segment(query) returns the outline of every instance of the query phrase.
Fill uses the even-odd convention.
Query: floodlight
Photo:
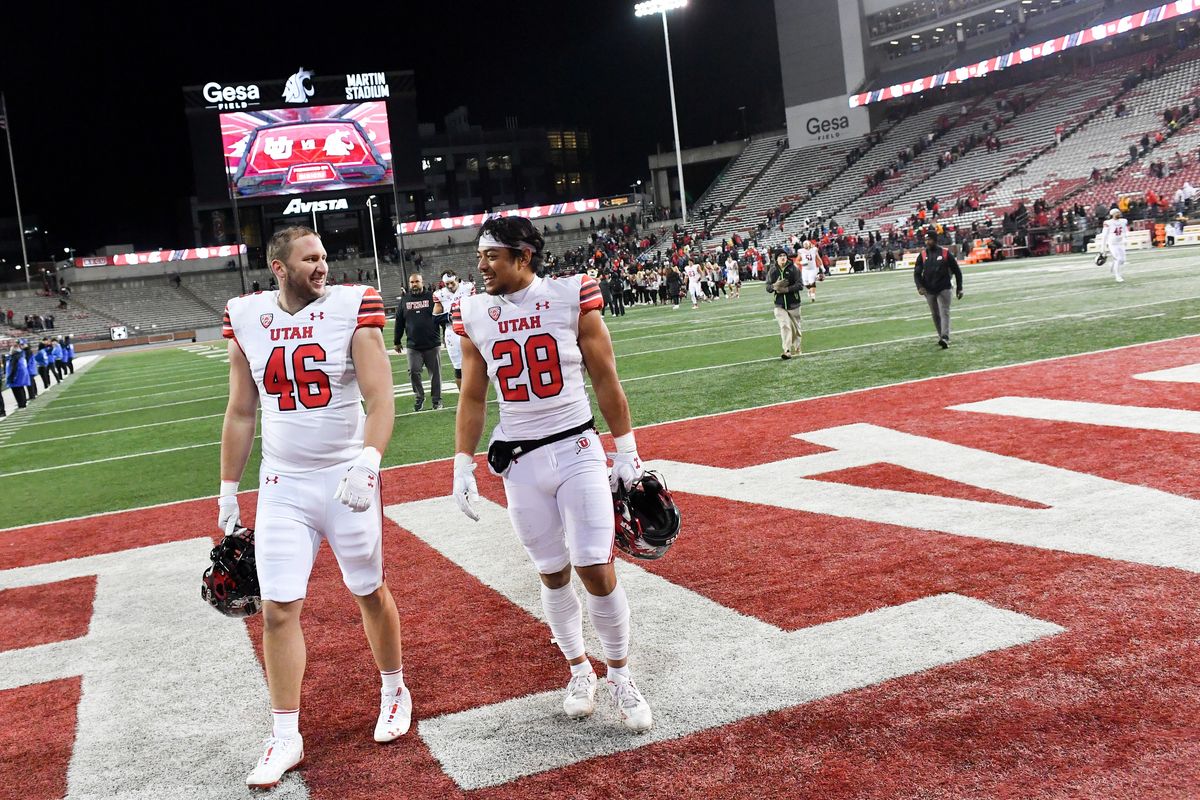
[[[645,0],[647,1],[635,4],[635,16],[639,17],[668,12],[672,10],[687,6],[687,0]]]

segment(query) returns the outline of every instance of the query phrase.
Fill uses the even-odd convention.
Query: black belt
[[[515,441],[493,440],[489,447],[487,459],[489,467],[494,474],[503,475],[516,458],[529,453],[543,446],[572,437],[595,428],[594,418],[582,424],[540,439]]]

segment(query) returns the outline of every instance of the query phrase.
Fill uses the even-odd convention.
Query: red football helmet
[[[227,616],[240,618],[254,615],[261,610],[261,599],[254,553],[254,530],[238,526],[231,535],[223,537],[221,541],[210,553],[212,563],[203,574],[201,592],[203,599],[216,609]]]
[[[617,548],[631,557],[646,560],[660,559],[679,535],[681,516],[661,476],[656,473],[648,472],[638,479],[628,491],[614,493],[615,524],[616,528],[615,543]]]

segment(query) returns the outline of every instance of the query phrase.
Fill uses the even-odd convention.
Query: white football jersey
[[[362,450],[365,418],[351,352],[352,336],[359,327],[385,327],[384,305],[376,288],[360,285],[330,285],[323,295],[292,316],[278,305],[278,291],[258,292],[229,300],[224,313],[223,336],[235,340],[249,362],[262,407],[262,463],[274,471],[292,473],[334,466],[355,459]]]
[[[496,390],[500,411],[499,437],[511,441],[539,439],[580,425],[592,418],[591,406],[586,394],[583,359],[578,344],[579,317],[584,312],[602,309],[603,299],[597,282],[584,274],[555,279],[535,278],[517,303],[505,296],[475,295],[462,299],[451,313],[454,333],[468,337],[485,359],[488,375]]]
[[[803,271],[814,271],[818,269],[819,251],[815,248],[802,248],[796,253],[800,261],[800,266]]]
[[[1103,227],[1102,240],[1105,245],[1112,247],[1124,247],[1127,239],[1128,229],[1128,222],[1123,218],[1110,219],[1104,222]]]
[[[455,302],[459,301],[463,298],[475,294],[475,284],[460,281],[456,290],[452,292],[448,288],[444,287],[437,290],[433,293],[434,300],[441,304],[443,309],[443,313],[450,312]]]
[[[688,264],[685,269],[685,274],[689,283],[694,283],[698,284],[701,279],[699,268],[693,264]]]

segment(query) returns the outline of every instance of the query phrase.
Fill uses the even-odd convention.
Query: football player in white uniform
[[[1110,271],[1115,277],[1116,282],[1123,282],[1122,269],[1126,262],[1126,242],[1128,238],[1128,222],[1122,217],[1119,209],[1115,207],[1109,211],[1109,219],[1104,222],[1100,238],[1100,252],[1108,255],[1111,263]]]
[[[801,280],[809,295],[811,303],[816,301],[816,285],[819,275],[820,253],[811,240],[805,240],[797,253],[797,265],[800,269]]]
[[[540,575],[542,605],[553,636],[572,671],[562,706],[569,717],[584,717],[593,713],[597,680],[585,652],[581,605],[570,581],[573,569],[584,585],[588,610],[608,666],[606,684],[625,726],[636,733],[651,728],[651,709],[630,675],[627,660],[630,636],[629,605],[614,568],[614,491],[631,486],[644,472],[636,448],[626,397],[618,379],[611,340],[599,311],[603,303],[599,286],[587,275],[545,280],[539,276],[544,239],[526,217],[509,217],[489,220],[480,229],[479,263],[486,294],[464,298],[453,315],[453,329],[463,337],[463,387],[457,411],[453,495],[465,515],[479,519],[471,504],[478,499],[473,456],[484,428],[489,378],[495,387],[501,414],[488,450],[489,469],[503,477],[509,516],[514,529]],[[598,405],[617,443],[610,476],[585,389],[584,370],[591,378]]]
[[[726,277],[726,284],[734,298],[740,298],[740,285],[741,281],[740,274],[740,267],[736,258],[731,255],[726,261],[725,269]]]
[[[300,618],[310,572],[322,539],[328,540],[340,567],[345,584],[357,601],[383,687],[374,740],[388,742],[408,731],[412,698],[403,681],[400,620],[383,575],[379,461],[391,438],[394,416],[392,373],[382,335],[385,319],[382,299],[374,288],[360,285],[327,285],[326,252],[318,235],[306,227],[290,227],[275,233],[268,246],[268,261],[280,287],[277,291],[257,292],[228,301],[222,333],[229,339],[230,393],[222,430],[219,526],[227,535],[241,520],[236,492],[255,439],[256,409],[262,403],[262,458],[255,529],[256,564],[264,610],[263,650],[274,725],[261,758],[246,780],[252,789],[272,786],[304,757],[298,717],[306,654]]]
[[[463,298],[475,294],[475,284],[460,282],[454,270],[445,270],[441,277],[445,287],[434,292],[433,315],[444,315],[448,318],[453,306]],[[448,330],[444,337],[447,352],[454,370],[454,377],[457,388],[461,391],[462,361],[461,347],[459,343],[459,337]]]
[[[687,282],[687,287],[686,291],[687,295],[691,301],[693,310],[698,309],[700,300],[704,297],[704,294],[701,282],[701,272],[699,267],[695,263],[689,262],[684,271]]]

